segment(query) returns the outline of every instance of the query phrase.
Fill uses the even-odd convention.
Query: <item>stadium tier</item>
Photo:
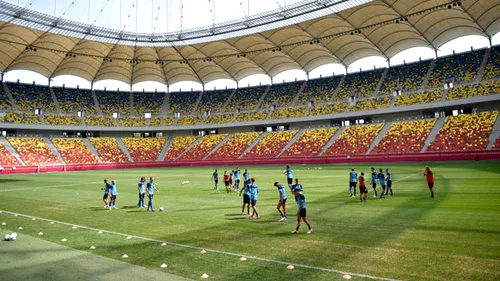
[[[394,105],[395,107],[412,105],[430,103],[442,101],[441,100],[444,94],[444,89],[433,89],[435,90],[430,90],[423,92],[408,94],[404,94],[397,96],[394,101]]]
[[[216,114],[220,112],[225,103],[230,97],[233,90],[224,90],[222,91],[207,91],[203,92],[201,97],[200,102],[196,110],[197,114],[201,115],[208,111],[212,114]]]
[[[337,91],[335,98],[336,101],[346,100],[348,97],[355,96],[359,98],[372,96],[374,93],[377,85],[380,80],[383,73],[386,69],[377,69],[377,70],[361,72],[359,73],[352,73],[347,75],[343,83]]]
[[[171,92],[169,99],[169,113],[172,115],[178,112],[183,115],[187,115],[192,114],[195,107],[198,99],[201,93],[199,92]]]
[[[69,126],[81,126],[82,124],[82,120],[80,117],[68,115],[67,115],[66,115],[44,114],[43,119],[44,117],[45,124],[49,125],[64,126],[62,125]]]
[[[230,113],[228,114],[218,114],[216,115],[212,114],[205,117],[204,123],[209,124],[217,124],[230,123],[234,118],[234,113]]]
[[[281,108],[274,110],[271,114],[269,118],[272,119],[280,119],[295,118],[299,118],[304,116],[306,112],[307,108],[308,107],[292,107],[290,108]]]
[[[87,114],[96,114],[97,112],[92,95],[92,91],[88,90],[74,89],[54,87],[53,90],[58,101],[60,109],[63,113],[74,114],[79,111],[85,112]]]
[[[165,161],[171,161],[175,160],[196,140],[196,136],[179,136],[174,138],[165,156]]]
[[[19,113],[7,112],[5,116],[5,122],[7,123],[22,124],[42,124],[42,122],[40,116],[38,115],[33,114],[29,113]]]
[[[51,140],[54,145],[60,153],[62,157],[67,164],[94,164],[99,162],[96,156],[94,155],[83,141],[82,139],[73,139],[53,138]]]
[[[163,104],[165,97],[165,93],[156,92],[150,93],[149,92],[145,93],[137,92],[133,92],[133,102],[134,114],[137,116],[144,116],[144,113],[161,114],[161,108]]]
[[[368,150],[371,144],[375,139],[384,125],[385,124],[372,124],[368,125],[362,125],[346,127],[339,136],[329,148],[325,151],[324,155],[346,155],[365,154]]]
[[[84,119],[87,126],[93,126],[112,127],[116,127],[117,125],[117,118],[99,116],[95,116],[93,117],[85,117]]]
[[[134,162],[149,161],[156,161],[158,158],[166,142],[166,138],[122,138],[122,140],[130,154]]]
[[[95,94],[99,103],[99,105],[103,113],[107,115],[110,115],[116,112],[123,115],[127,115],[131,113],[130,108],[131,103],[130,102],[130,93],[126,92],[102,91],[94,91]]]
[[[496,46],[496,47],[491,48],[487,63],[485,68],[482,74],[482,79],[487,79],[500,78],[500,46]]]
[[[37,108],[42,109],[48,112],[56,112],[56,109],[54,101],[52,98],[49,88],[44,86],[38,86],[25,84],[13,83],[5,83],[10,90],[11,94],[15,101],[19,110],[28,111],[32,111]]]
[[[269,111],[265,110],[261,111],[251,112],[242,112],[238,113],[236,117],[234,122],[247,122],[266,119],[267,115],[268,115]]]
[[[0,142],[0,165],[3,166],[15,166],[20,165],[19,161],[7,150],[3,144],[3,143]]]
[[[439,58],[429,79],[427,87],[429,88],[442,87],[445,82],[452,81],[456,84],[472,82],[472,81],[476,76],[485,53],[484,49],[479,51],[470,52],[453,55],[447,57]]]
[[[189,150],[184,153],[178,160],[201,160],[205,157],[225,138],[226,138],[227,134],[217,134],[213,135],[206,135],[200,140]]]
[[[230,100],[223,111],[228,112],[233,112],[239,109],[243,111],[255,110],[262,95],[266,90],[268,86],[260,86],[258,87],[253,87],[238,89]]]
[[[294,130],[292,131],[272,132],[266,133],[262,139],[249,151],[242,157],[246,158],[269,158],[277,156],[281,151],[290,141],[298,131]]]
[[[248,132],[246,133],[236,133],[231,136],[224,144],[207,158],[211,160],[218,159],[222,160],[225,159],[235,159],[242,155],[246,148],[247,148],[262,134],[259,132]]]
[[[347,102],[335,102],[337,103],[330,104],[316,105],[310,108],[308,112],[308,116],[315,116],[333,114],[337,113],[341,113],[345,111],[347,106]]]
[[[403,92],[414,91],[420,89],[425,79],[425,77],[430,66],[430,61],[424,61],[401,66],[397,66],[389,68],[388,72],[379,90],[378,94],[383,95],[392,94],[395,90],[400,90]]]
[[[424,143],[436,122],[434,118],[433,120],[421,120],[401,122],[396,122],[392,124],[388,131],[374,148],[371,152],[371,154],[393,153],[416,153],[420,152],[424,145]]]
[[[289,156],[317,156],[328,142],[338,130],[338,128],[320,128],[316,129],[311,129],[305,130],[300,136],[280,157]]]
[[[11,105],[9,101],[9,99],[6,93],[5,92],[3,87],[4,85],[0,83],[0,109],[11,109]]]
[[[296,82],[279,84],[273,85],[265,96],[263,101],[260,107],[262,109],[268,109],[272,106],[285,107],[290,106],[297,95],[302,86],[305,82],[301,80],[300,82]]]
[[[181,116],[181,117],[177,119],[177,123],[175,123],[179,126],[184,126],[200,124],[203,122],[203,116],[197,115],[192,115],[188,116]]]
[[[296,103],[298,105],[308,105],[310,101],[316,104],[326,103],[330,101],[336,89],[342,78],[342,76],[333,76],[335,77],[328,78],[316,79],[307,81],[307,85],[299,96]]]
[[[129,160],[125,153],[121,149],[118,144],[115,138],[107,137],[103,137],[95,138],[91,137],[89,140],[96,150],[100,159],[105,163],[124,163],[129,162]]]
[[[357,101],[356,103],[350,106],[349,106],[348,110],[351,111],[361,111],[378,109],[387,108],[390,106],[392,100],[392,96],[388,97],[388,96],[384,97],[381,97],[365,99]]]
[[[173,117],[153,117],[149,119],[149,125],[153,127],[162,126],[172,126],[176,124],[177,119]]]
[[[33,165],[56,164],[62,164],[55,154],[51,151],[45,142],[42,138],[6,138],[19,155],[22,161],[27,165]]]
[[[124,127],[142,127],[146,126],[146,119],[142,117],[121,117],[119,120],[119,126]]]

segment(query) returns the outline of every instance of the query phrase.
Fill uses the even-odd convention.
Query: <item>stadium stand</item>
[[[385,96],[387,97],[380,97],[367,99],[359,100],[356,104],[349,106],[349,111],[361,111],[379,109],[391,107],[390,106],[392,99],[392,97]]]
[[[177,119],[177,125],[180,126],[187,126],[192,125],[201,124],[203,120],[203,117],[198,115],[192,115],[188,116],[181,116],[181,117]]]
[[[330,104],[316,105],[310,108],[307,115],[310,116],[314,116],[325,115],[330,114],[341,113],[345,111],[347,106],[347,102],[337,102],[333,104]]]
[[[243,156],[245,158],[269,158],[277,156],[280,152],[290,141],[293,137],[298,131],[294,130],[292,131],[270,132],[265,135],[254,147]]]
[[[82,139],[71,138],[62,139],[64,138],[52,138],[51,140],[54,145],[60,153],[62,157],[67,164],[94,164],[99,162],[95,156],[85,144]]]
[[[109,127],[113,127],[117,126],[117,119],[110,117],[96,116],[90,117],[88,116],[84,118],[84,119],[87,126],[96,126]]]
[[[434,118],[433,120],[420,120],[400,122],[396,122],[392,123],[390,128],[380,141],[371,152],[371,154],[394,153],[419,153],[424,145],[424,143],[436,122]]]
[[[67,115],[66,115],[45,114],[44,115],[44,120],[47,125],[66,126],[81,126],[82,124],[82,120],[80,117]]]
[[[189,150],[180,157],[179,160],[201,160],[211,152],[228,134],[214,134],[212,135],[206,135]]]
[[[11,105],[9,101],[9,99],[6,93],[4,92],[3,85],[4,84],[0,83],[0,109],[11,109]]]
[[[242,112],[238,113],[234,121],[235,122],[247,122],[266,119],[267,116],[269,112],[270,111],[264,110],[260,111],[252,112]]]
[[[172,117],[151,117],[149,121],[149,125],[154,127],[161,126],[173,126],[176,122],[176,118]]]
[[[420,89],[430,66],[431,61],[424,61],[405,65],[390,67],[386,76],[379,90],[378,94],[383,95],[392,94],[395,90],[399,89],[404,92],[413,91]]]
[[[316,104],[326,103],[330,101],[335,91],[343,76],[332,76],[334,77],[316,79],[307,81],[307,85],[299,96],[296,105],[308,105],[309,102],[312,101]]]
[[[482,112],[475,114],[464,114],[456,116],[447,116],[445,122],[436,137],[434,141],[429,144],[427,151],[453,151],[476,150],[483,150],[487,147],[492,129],[498,115],[498,111],[491,112]]]
[[[29,113],[19,113],[7,112],[5,116],[5,122],[7,123],[22,124],[42,124],[42,122],[40,116],[38,115],[33,114]]]
[[[498,137],[494,142],[492,146],[492,149],[500,149],[500,137]]]
[[[291,107],[289,108],[279,108],[272,112],[269,118],[272,119],[278,119],[297,118],[302,117],[304,116],[307,109],[307,107]]]
[[[42,138],[19,138],[15,137],[13,138],[7,138],[7,139],[17,152],[22,160],[26,165],[34,165],[57,164],[61,164],[60,160],[57,157],[49,148],[46,144]]]
[[[499,78],[500,76],[500,46],[496,46],[491,48],[489,57],[485,68],[482,74],[482,79],[486,79]]]
[[[375,70],[356,73],[352,73],[347,75],[343,83],[337,91],[335,98],[336,101],[344,100],[351,96],[356,96],[359,98],[372,96],[373,95],[377,85],[380,80],[382,75],[385,70],[383,69],[379,69]]]
[[[96,150],[100,159],[105,163],[123,163],[130,162],[128,158],[125,154],[120,148],[115,138],[108,137],[104,137],[92,138],[92,137],[88,139],[92,144]]]
[[[248,111],[256,109],[259,101],[262,95],[266,90],[268,86],[261,86],[257,87],[253,87],[238,89],[234,95],[226,106],[224,110],[226,112],[233,112],[239,109],[242,111]]]
[[[137,116],[144,116],[144,113],[160,114],[162,105],[165,97],[165,93],[159,92],[145,92],[147,93],[139,92],[133,92],[134,114]]]
[[[142,117],[121,117],[119,120],[119,126],[122,127],[142,127],[146,126],[146,119]]]
[[[429,81],[427,87],[429,88],[442,87],[445,82],[449,80],[453,80],[455,84],[467,83],[472,81],[475,77],[479,69],[479,67],[483,59],[485,53],[484,49],[479,51],[458,54],[440,58],[437,61],[433,72],[429,78]]]
[[[172,161],[176,159],[181,153],[185,151],[186,148],[190,145],[196,140],[196,136],[179,136],[174,138],[168,150],[164,159],[166,161]]]
[[[169,109],[169,113],[173,115],[174,113],[179,112],[183,114],[183,115],[187,115],[192,114],[197,101],[200,94],[200,92],[171,92],[169,99],[170,108]]]
[[[197,114],[201,115],[208,111],[212,114],[216,114],[220,112],[224,104],[230,96],[233,90],[219,90],[217,91],[207,91],[203,92],[201,97],[200,102],[196,110]]]
[[[130,114],[130,93],[126,92],[104,91],[94,91],[98,101],[101,109],[104,114],[110,115],[115,112],[117,112],[123,115],[127,115]]]
[[[317,129],[311,129],[305,130],[299,138],[279,157],[294,156],[317,156],[332,137],[338,130],[338,128],[319,128]]]
[[[17,159],[4,147],[3,143],[0,142],[0,165],[5,166],[10,166],[21,165]]]
[[[446,96],[446,100],[453,100],[457,99],[470,98],[478,96],[484,96],[489,95],[493,93],[500,93],[500,80],[495,80],[493,81],[486,81],[479,83],[481,84],[461,85],[457,86],[452,89],[448,90],[448,92]]]
[[[285,107],[290,106],[293,100],[298,93],[300,89],[304,83],[304,81],[298,81],[300,82],[285,83],[272,85],[271,88],[265,97],[260,107],[262,109],[268,109],[272,106],[275,105],[279,107]]]
[[[74,89],[53,87],[53,90],[58,101],[60,109],[64,113],[74,114],[79,111],[83,111],[87,114],[96,114],[97,112],[92,95],[91,90]]]
[[[134,162],[149,161],[155,161],[157,160],[162,149],[166,142],[166,138],[122,138],[122,140],[129,152]]]
[[[18,109],[24,111],[33,111],[35,108],[42,109],[48,112],[57,112],[56,108],[48,87],[32,85],[16,83],[7,83],[6,84],[10,90],[11,94],[15,101]]]
[[[222,159],[220,160],[227,159],[235,159],[239,157],[245,150],[249,146],[258,138],[261,133],[259,132],[247,132],[243,133],[236,133],[231,136],[219,149],[208,157],[208,159]]]
[[[385,124],[371,124],[369,125],[363,125],[346,127],[335,142],[325,151],[324,155],[342,155],[365,154],[368,150],[370,145],[374,140],[384,125]]]
[[[220,124],[227,123],[231,122],[234,118],[234,114],[232,113],[228,113],[230,114],[214,114],[208,115],[204,121],[204,123],[209,124]]]
[[[403,94],[395,97],[394,104],[395,107],[402,106],[407,106],[411,105],[438,102],[441,100],[444,93],[444,89],[440,88],[441,89],[436,89],[423,92],[414,93],[410,94]]]

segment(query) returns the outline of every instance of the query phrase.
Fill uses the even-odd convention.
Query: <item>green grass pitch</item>
[[[430,199],[423,171],[425,164],[373,164],[377,168],[390,168],[393,175],[393,188],[395,196],[382,200],[373,198],[373,190],[369,188],[368,203],[362,203],[348,196],[348,174],[351,167],[369,174],[369,164],[340,165],[292,165],[294,176],[300,178],[307,201],[307,213],[315,232],[307,236],[307,227],[303,225],[298,235],[290,234],[295,226],[296,204],[288,191],[288,222],[278,222],[279,216],[275,208],[279,197],[273,181],[285,182],[284,166],[248,166],[249,172],[255,178],[260,190],[258,204],[261,219],[255,220],[241,214],[241,197],[234,193],[226,194],[221,185],[218,192],[213,190],[213,183],[209,180],[214,167],[196,167],[94,171],[45,174],[0,176],[0,221],[8,224],[2,227],[3,234],[10,230],[99,255],[182,277],[198,280],[203,273],[209,274],[209,280],[344,280],[341,272],[355,273],[351,280],[372,280],[376,277],[398,280],[500,280],[500,162],[476,162],[430,163],[436,177],[436,199]],[[165,212],[151,213],[137,207],[137,182],[141,176],[156,176],[160,193],[155,195],[155,207],[165,207]],[[117,201],[118,210],[110,211],[103,208],[101,187],[103,178],[116,179],[119,194]],[[10,270],[20,271],[23,267],[7,268],[0,263],[0,276],[16,276]],[[37,216],[37,220],[13,215],[9,212]],[[17,243],[22,247],[23,240],[21,235],[17,241],[0,243]],[[72,229],[71,224],[93,228]],[[286,264],[296,265],[294,270],[286,270]],[[229,167],[218,167],[221,176]],[[248,256],[248,261],[240,262],[239,256]],[[57,221],[53,226],[41,218]],[[168,241],[168,246],[161,247],[159,241]],[[84,265],[73,263],[75,270]],[[135,236],[129,240],[120,234]],[[206,254],[200,254],[200,248],[208,250]],[[163,262],[169,266],[164,269],[159,268]],[[100,234],[94,229],[103,229],[105,233]],[[128,259],[120,258],[124,254],[130,255]],[[186,179],[190,184],[181,185]],[[88,249],[92,244],[96,250]],[[36,236],[41,231],[44,236]],[[52,280],[50,275],[44,280]]]

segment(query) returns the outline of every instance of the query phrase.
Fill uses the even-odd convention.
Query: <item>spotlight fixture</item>
[[[210,62],[213,60],[210,58],[207,58],[203,59],[203,62]]]
[[[238,54],[237,57],[238,58],[246,57],[246,54],[244,53],[240,53],[242,54]]]
[[[37,52],[37,49],[34,47],[30,46],[26,46],[25,49],[28,50],[32,51]]]

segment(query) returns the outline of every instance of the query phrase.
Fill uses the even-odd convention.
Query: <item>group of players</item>
[[[373,197],[382,199],[389,195],[393,197],[392,182],[392,175],[387,167],[386,171],[385,169],[386,174],[383,173],[383,169],[379,169],[379,173],[376,173],[375,168],[371,167],[371,179],[372,187],[375,193]],[[355,198],[357,185],[359,182],[360,201],[365,202],[367,197],[368,191],[366,185],[366,181],[364,172],[361,172],[360,176],[356,173],[354,167],[349,174],[349,190],[351,198]],[[378,196],[377,187],[377,179],[382,188],[382,192],[380,193],[380,197]]]
[[[139,182],[138,185],[139,200],[137,206],[140,208],[144,208],[144,200],[146,195],[149,200],[147,210],[148,211],[154,212],[153,203],[154,191],[158,192],[160,191],[156,188],[156,184],[154,180],[154,177],[150,177],[149,181],[150,182],[146,183],[146,178],[142,177]],[[104,190],[103,200],[105,204],[105,208],[110,210],[117,209],[116,204],[117,193],[116,180],[112,180],[110,184],[107,179],[104,179],[104,187],[100,190]]]

